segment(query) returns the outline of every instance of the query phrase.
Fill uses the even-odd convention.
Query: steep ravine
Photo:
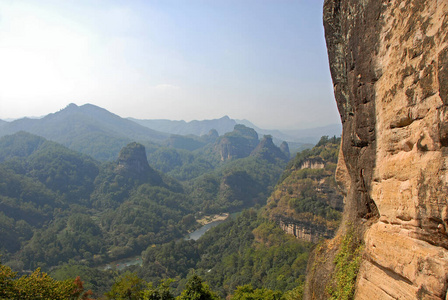
[[[343,133],[336,177],[345,195],[345,207],[343,223],[336,238],[319,246],[309,264],[309,274],[305,294],[306,299],[330,299],[330,287],[336,285],[334,258],[341,250],[341,242],[348,232],[358,238],[363,246],[359,271],[351,297],[358,299],[446,299],[448,284],[448,197],[448,0],[405,0],[401,1],[383,0],[326,0],[324,6],[324,26],[335,96],[343,125]]]

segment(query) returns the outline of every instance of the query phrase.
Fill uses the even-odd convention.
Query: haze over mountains
[[[219,119],[186,122],[182,121],[162,120],[141,120],[130,118],[123,118],[100,107],[90,104],[79,106],[70,103],[66,108],[38,119],[23,118],[9,122],[0,120],[0,136],[11,134],[21,131],[26,131],[60,143],[72,149],[89,154],[99,149],[88,149],[92,147],[97,147],[100,140],[103,144],[104,150],[98,159],[108,160],[116,158],[119,151],[126,144],[133,141],[160,143],[168,140],[172,134],[179,135],[194,135],[198,137],[207,134],[214,128],[220,136],[227,132],[231,132],[236,124],[243,124],[254,129],[260,135],[272,135],[274,143],[280,145],[282,141],[287,141],[292,151],[306,147],[317,142],[322,135],[339,136],[341,131],[341,126],[337,124],[319,128],[292,130],[285,132],[277,130],[266,130],[258,127],[246,120],[236,120],[225,116]]]
[[[226,116],[220,119],[200,121],[136,120],[125,119],[102,108],[89,104],[81,106],[70,104],[66,108],[38,119],[25,118],[0,124],[0,242],[0,255],[5,265],[23,273],[39,268],[60,280],[80,275],[97,298],[114,289],[114,283],[124,271],[136,272],[145,281],[158,282],[164,278],[177,278],[172,291],[178,295],[185,287],[189,273],[193,269],[216,289],[223,299],[232,294],[238,287],[249,283],[258,288],[268,287],[286,293],[299,293],[304,279],[307,260],[313,239],[332,235],[340,214],[327,200],[335,181],[324,177],[334,173],[339,139],[321,139],[314,150],[305,149],[291,161],[290,141],[278,142],[286,135],[278,131],[262,130],[245,120],[234,120]],[[201,226],[202,219],[211,220],[220,215],[241,214],[198,242],[184,240],[185,235]],[[263,213],[268,198],[273,191],[279,197],[270,202],[270,209],[287,207],[292,217],[281,220]],[[123,271],[103,269],[107,265],[116,265],[119,259],[133,260],[138,256],[142,266],[129,266]],[[299,161],[315,159],[317,155],[326,163],[324,169],[303,168]],[[307,238],[298,240],[288,236],[275,223],[282,225]],[[317,225],[292,218],[298,213],[322,221]],[[308,189],[302,194],[293,183],[298,176]],[[237,250],[243,253],[236,264],[229,264]],[[322,197],[309,198],[317,190],[322,191]],[[284,185],[274,191],[281,175]],[[288,280],[277,280],[286,273],[290,274]],[[316,206],[319,211],[314,215],[310,215]],[[287,200],[294,195],[294,201]]]
[[[205,120],[194,120],[189,122],[183,121],[177,121],[162,119],[146,120],[131,118],[128,119],[147,127],[158,131],[172,133],[170,134],[188,135],[186,134],[202,135],[207,134],[211,128],[216,129],[220,135],[232,131],[236,124],[242,124],[254,129],[261,135],[272,135],[277,143],[282,140],[294,143],[305,143],[316,144],[320,137],[325,135],[332,136],[338,136],[342,133],[342,128],[340,124],[333,124],[320,127],[303,129],[289,130],[263,129],[258,127],[251,122],[245,119],[232,119],[227,116],[225,116],[219,119]]]
[[[313,151],[307,150],[288,163],[290,156],[287,142],[277,147],[269,134],[262,137],[253,129],[238,123],[231,131],[219,136],[215,129],[200,137],[172,135],[168,141],[183,147],[196,143],[201,146],[194,151],[154,143],[146,146],[134,141],[123,147],[116,159],[102,162],[44,138],[24,131],[0,137],[0,242],[0,253],[5,264],[21,272],[41,267],[60,280],[79,274],[98,296],[111,289],[114,280],[118,280],[117,270],[101,270],[103,266],[124,258],[131,259],[137,255],[143,260],[143,267],[133,266],[130,270],[145,279],[157,282],[166,276],[181,279],[174,285],[181,291],[191,268],[210,282],[224,299],[240,285],[249,283],[246,273],[256,274],[252,283],[257,289],[266,286],[286,292],[302,283],[311,244],[308,239],[294,240],[256,211],[265,204],[285,168],[292,174],[284,173],[282,188],[275,193],[282,196],[283,189],[298,195],[291,210],[309,214],[308,204],[290,183],[299,175],[308,186],[307,193],[332,185],[322,175],[334,173],[330,162],[323,170],[293,170],[300,160],[321,156],[333,161],[337,154],[338,139],[320,141]],[[241,211],[241,216],[228,222],[202,242],[187,241],[181,237],[199,227],[199,220],[214,215]],[[338,221],[338,213],[319,197],[318,204],[323,222],[330,216],[329,223]],[[244,261],[261,261],[253,266],[227,264],[236,250],[244,252]],[[315,227],[289,218],[288,224],[306,233]],[[276,280],[284,271],[291,275],[291,281]],[[225,274],[239,274],[229,287],[225,283],[229,277]],[[273,268],[270,261],[275,259],[277,267]],[[290,205],[279,202],[279,207]],[[101,145],[102,141],[91,143]],[[272,202],[270,208],[277,207]]]
[[[0,123],[0,299],[89,299],[90,294],[98,299],[208,299],[253,300],[378,299],[448,299],[448,170],[448,1],[354,1],[324,0],[323,20],[334,93],[344,129],[342,137],[330,137],[330,127],[297,131],[263,131],[246,120],[234,120],[228,117],[206,121],[128,120],[93,105],[73,105],[39,120],[25,119]],[[324,134],[314,147],[297,153],[292,160],[288,142],[275,145],[280,140],[299,143],[298,133],[308,138]],[[197,239],[187,240],[192,231],[223,217],[229,219]],[[54,297],[61,290],[42,270],[72,286],[60,296]],[[81,277],[92,291],[79,298],[75,291],[82,290]],[[118,266],[124,259],[132,261],[122,271]],[[279,85],[272,81],[275,91],[284,91]],[[294,118],[299,114],[286,106]],[[46,139],[22,130],[53,138]],[[308,61],[314,63],[313,57],[306,55]],[[41,285],[53,285],[46,291]],[[141,108],[128,102],[127,107]]]

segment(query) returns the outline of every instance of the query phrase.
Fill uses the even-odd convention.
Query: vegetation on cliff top
[[[266,211],[268,216],[275,221],[299,222],[322,226],[328,230],[333,232],[338,228],[342,212],[342,197],[337,190],[337,185],[334,177],[339,149],[340,138],[324,136],[314,148],[305,150],[298,153],[294,159],[290,161],[280,180],[271,196],[268,200]]]

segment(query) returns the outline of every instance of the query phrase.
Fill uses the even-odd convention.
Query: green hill
[[[21,131],[29,132],[46,138],[64,145],[69,148],[89,155],[99,160],[111,160],[116,158],[120,149],[130,142],[135,141],[145,142],[147,141],[160,142],[168,138],[169,134],[158,132],[126,119],[124,119],[99,107],[89,104],[78,106],[74,104],[70,105],[56,113],[50,114],[40,119],[31,119],[25,118],[6,123],[0,126],[0,136],[11,134]]]
[[[102,163],[88,156],[69,149],[62,145],[25,132],[20,132],[0,138],[0,193],[1,221],[5,234],[4,239],[13,241],[1,250],[5,261],[16,261],[25,269],[41,266],[50,267],[75,259],[94,265],[119,258],[138,254],[149,245],[163,243],[183,236],[188,230],[197,226],[195,222],[189,222],[192,216],[213,213],[236,211],[256,205],[262,205],[277,181],[286,163],[284,160],[269,160],[262,156],[255,155],[223,162],[204,152],[195,152],[158,147],[149,155],[153,159],[159,155],[159,167],[164,166],[164,159],[172,164],[168,171],[180,177],[187,173],[194,177],[184,178],[183,184],[149,165],[144,145],[133,142],[122,148],[116,161]],[[10,226],[23,228],[17,231],[7,231]],[[247,139],[255,144],[255,138],[249,134]],[[242,128],[252,134],[250,129]]]
[[[287,231],[299,238],[315,242],[322,238],[331,238],[338,227],[343,207],[342,196],[338,191],[334,176],[336,168],[340,142],[340,138],[329,138],[324,136],[314,148],[305,150],[299,153],[289,163],[274,191],[268,200],[266,210],[268,217],[276,222]]]
[[[191,151],[151,144],[146,148],[140,143],[132,142],[121,148],[116,161],[102,162],[44,138],[25,132],[0,137],[0,239],[5,242],[0,247],[3,262],[21,272],[41,267],[45,270],[53,270],[58,274],[78,271],[87,276],[87,286],[97,287],[97,291],[107,291],[117,271],[103,271],[96,269],[104,264],[145,253],[146,268],[133,267],[146,280],[158,280],[167,276],[177,277],[178,281],[174,287],[180,292],[185,286],[192,267],[216,286],[220,295],[229,295],[237,285],[251,283],[257,288],[265,284],[274,289],[288,290],[301,283],[309,244],[287,237],[272,223],[266,224],[253,213],[244,213],[243,218],[224,230],[217,231],[202,243],[182,240],[188,232],[199,226],[196,220],[206,214],[240,211],[245,208],[264,205],[287,164],[285,153],[273,144],[269,136],[260,141],[252,129],[240,125],[226,137],[236,138],[235,149],[241,146],[245,156],[222,161],[216,147],[222,141],[211,132],[207,146]],[[263,274],[281,252],[287,246],[304,254],[297,262],[290,256],[284,258],[270,278]],[[285,286],[274,280],[292,264],[300,266]],[[239,246],[244,259],[257,260],[261,257],[267,258],[253,267],[245,266],[231,254]],[[222,272],[208,274],[210,258],[220,262]],[[247,281],[250,272],[260,272],[256,282]],[[224,247],[228,242],[232,247],[218,251],[214,247]],[[151,265],[149,257],[156,257],[159,263]],[[233,280],[227,275],[233,272],[236,276]],[[226,265],[229,260],[239,265]],[[252,150],[246,152],[248,144]],[[282,239],[275,240],[282,233]]]

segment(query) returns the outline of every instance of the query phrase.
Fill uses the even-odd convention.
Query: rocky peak
[[[129,144],[120,151],[118,159],[118,164],[116,170],[119,171],[123,170],[123,171],[135,173],[140,174],[147,172],[150,168],[147,159],[145,148],[143,145],[134,142]]]
[[[118,161],[115,171],[116,172],[124,176],[128,176],[137,179],[146,180],[150,180],[154,183],[159,183],[163,181],[157,172],[149,166],[147,159],[145,147],[138,143],[134,142],[129,144],[122,149],[119,154]]]
[[[219,135],[216,129],[211,129],[206,135],[202,135],[201,138],[203,140],[207,143],[214,143],[219,137]]]
[[[243,158],[249,156],[258,144],[259,142],[258,135],[254,129],[245,126],[241,124],[237,124],[232,132],[227,133],[223,136],[218,139],[215,145],[215,149],[220,155],[222,161],[239,158]]]
[[[212,138],[216,138],[215,139],[219,137],[219,135],[216,129],[211,129],[207,135]]]
[[[257,140],[258,142],[258,135],[256,131],[252,128],[246,126],[242,124],[236,124],[234,128],[234,133],[240,135],[249,139]]]
[[[269,135],[265,135],[254,150],[252,151],[251,156],[258,156],[263,158],[269,161],[273,161],[276,159],[287,160],[288,158],[282,150],[273,143],[272,136]]]
[[[285,155],[288,159],[291,157],[289,146],[287,142],[285,141],[283,141],[280,146],[280,149]]]

